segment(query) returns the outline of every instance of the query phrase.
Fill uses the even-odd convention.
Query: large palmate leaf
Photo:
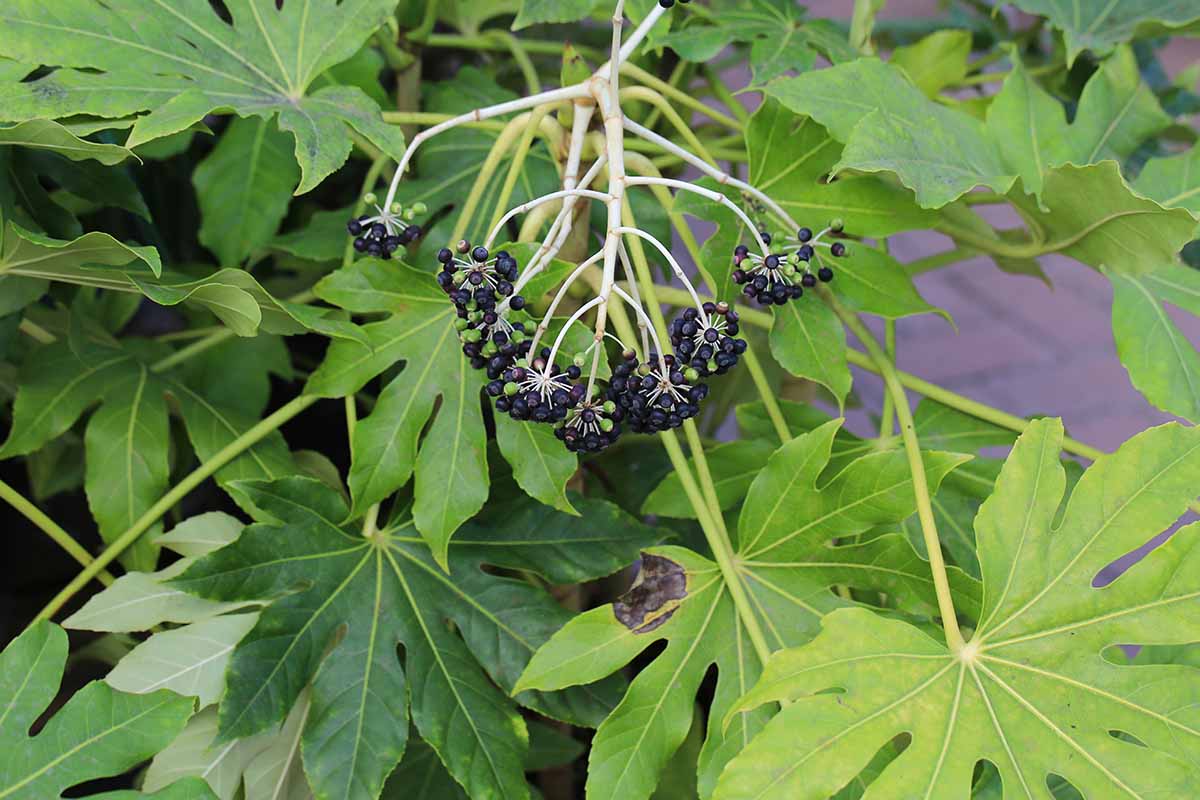
[[[233,23],[226,23],[207,0],[119,0],[99,5],[89,0],[62,0],[49,9],[40,0],[13,0],[0,12],[0,55],[28,64],[46,64],[60,68],[33,81],[0,83],[0,117],[10,120],[52,119],[81,114],[110,118],[150,111],[135,122],[126,145],[130,147],[181,131],[215,110],[231,109],[243,116],[278,117],[278,125],[295,136],[294,152],[303,174],[297,192],[306,192],[343,164],[351,149],[352,129],[397,160],[404,151],[400,129],[384,125],[378,107],[360,88],[331,85],[311,91],[314,80],[329,68],[353,56],[396,6],[396,0],[289,0],[280,4],[258,0],[231,0],[226,4]]]
[[[655,43],[669,47],[689,61],[708,62],[733,43],[750,43],[749,61],[752,71],[752,86],[760,86],[788,72],[810,70],[819,56],[825,56],[832,64],[855,59],[859,55],[847,42],[843,32],[826,20],[803,20],[803,8],[788,0],[739,0],[723,6],[720,13],[662,37]],[[698,15],[688,20],[705,19]]]
[[[866,172],[892,172],[915,193],[917,203],[926,208],[938,208],[979,185],[1004,193],[1011,187],[1015,178],[979,120],[931,101],[898,69],[874,58],[863,58],[849,63],[773,82],[766,92],[793,111],[813,118],[846,146],[832,172],[851,168]]]
[[[445,564],[451,534],[482,507],[488,496],[487,441],[479,396],[487,379],[464,358],[456,329],[454,309],[429,273],[368,257],[327,277],[315,287],[318,296],[355,313],[389,313],[388,319],[363,325],[371,346],[348,342],[336,342],[308,383],[307,392],[336,397],[355,392],[381,372],[403,361],[406,368],[385,386],[373,411],[355,427],[349,483],[354,506],[359,513],[390,495],[415,476],[414,518],[439,563]],[[576,461],[551,434],[518,430],[506,419],[497,422],[500,447],[521,487],[542,502],[569,511],[562,489],[575,470]],[[434,420],[422,440],[421,435],[432,414]]]
[[[1130,48],[1119,48],[1093,75],[1084,87],[1074,119],[1068,125],[1062,104],[1041,87],[1018,60],[988,109],[986,130],[998,147],[1006,163],[1021,177],[1024,191],[1041,194],[1045,172],[1066,162],[1081,166],[1109,158],[1125,161],[1143,141],[1164,129],[1171,122],[1152,92],[1142,81],[1135,58]]]
[[[929,226],[934,221],[934,214],[916,205],[911,192],[878,176],[866,175],[847,175],[837,180],[827,180],[842,155],[842,147],[814,118],[798,115],[773,99],[768,99],[752,117],[745,130],[745,139],[749,160],[749,182],[772,197],[795,219],[818,230],[835,218],[844,218],[848,230],[858,235],[876,237]]]
[[[1195,526],[1186,527],[1118,580],[1099,588],[1094,581],[1100,570],[1173,523],[1193,499],[1200,474],[1200,430],[1171,424],[1142,433],[1086,470],[1060,514],[1066,475],[1056,461],[1063,435],[1059,420],[1034,422],[1016,445],[976,522],[985,598],[978,624],[963,650],[951,652],[941,641],[903,621],[889,621],[862,609],[836,611],[824,620],[821,634],[809,645],[774,656],[758,686],[735,706],[740,713],[774,701],[792,701],[726,770],[715,795],[719,798],[825,798],[854,778],[880,748],[904,732],[912,741],[871,783],[870,795],[880,797],[967,797],[977,761],[986,760],[1000,773],[1004,797],[1047,797],[1050,778],[1062,779],[1087,798],[1187,797],[1200,780],[1200,722],[1191,703],[1200,672],[1181,666],[1129,666],[1101,655],[1113,643],[1184,643],[1200,639],[1200,589]]]
[[[1046,16],[1055,27],[1064,32],[1071,61],[1082,50],[1089,49],[1098,54],[1104,54],[1121,42],[1140,36],[1157,35],[1200,21],[1200,9],[1186,0],[1076,0],[1070,4],[1049,0],[1014,0],[1015,5],[1028,12]]]
[[[48,150],[76,161],[90,159],[105,165],[113,165],[135,156],[131,150],[117,145],[91,142],[80,138],[59,123],[49,120],[38,119],[22,122],[14,125],[0,126],[0,146],[18,146],[39,150]]]
[[[36,349],[27,359],[14,401],[12,428],[0,452],[0,459],[27,455],[66,432],[91,406],[101,405],[88,421],[85,438],[85,490],[103,540],[112,541],[124,533],[165,493],[169,475],[166,394],[176,399],[198,459],[206,460],[256,423],[258,408],[253,415],[209,397],[171,375],[157,373],[150,367],[162,348],[135,341],[129,348],[92,331]],[[275,431],[222,468],[215,475],[222,484],[241,478],[268,478],[290,473],[294,466],[282,436]],[[153,569],[157,550],[152,540],[159,530],[157,525],[122,554],[122,562],[134,569]]]
[[[264,521],[247,529],[237,541],[192,565],[173,585],[216,601],[269,601],[254,627],[234,649],[219,717],[221,740],[251,736],[281,722],[310,680],[312,708],[303,727],[302,750],[308,776],[318,797],[374,797],[404,752],[411,696],[412,719],[471,797],[527,797],[522,764],[527,745],[526,728],[514,705],[492,682],[509,691],[535,649],[571,616],[546,593],[524,581],[483,572],[482,563],[537,573],[553,583],[577,582],[614,572],[657,535],[603,502],[576,500],[587,512],[582,522],[532,503],[493,508],[495,523],[465,528],[449,550],[448,575],[434,560],[409,519],[364,538],[356,528],[341,524],[350,514],[339,492],[315,480],[291,477],[273,482],[253,482],[241,485]],[[543,714],[585,725],[599,724],[620,695],[620,680],[611,679],[595,686],[554,693],[525,692],[517,700]],[[446,627],[452,621],[462,638]],[[403,666],[396,647],[403,646]]]
[[[1183,207],[1200,217],[1200,146],[1193,146],[1189,151],[1171,157],[1155,158],[1147,162],[1133,184],[1134,189],[1168,207]]]
[[[30,627],[0,652],[0,798],[59,798],[64,790],[87,781],[122,774],[167,745],[182,729],[192,713],[192,701],[166,690],[143,695],[123,694],[98,681],[86,685],[52,716],[36,737],[28,732],[57,694],[67,656],[67,636],[60,627],[43,620]],[[212,797],[195,793],[194,783],[185,794],[173,793],[173,797]]]
[[[1200,316],[1200,272],[1182,265],[1166,265],[1146,274],[1134,275],[1108,274],[1114,289],[1112,316],[1113,335],[1121,361],[1128,371],[1132,384],[1154,405],[1170,413],[1195,421],[1200,421],[1200,354],[1168,314],[1163,304],[1170,304]]]
[[[710,796],[721,769],[771,717],[765,709],[742,715],[725,731],[719,722],[737,696],[756,679],[762,666],[716,563],[694,552],[679,547],[662,547],[645,552],[639,582],[616,603],[591,610],[574,619],[536,653],[516,688],[551,690],[595,680],[617,670],[656,641],[667,639],[668,647],[637,675],[618,708],[600,727],[593,741],[589,765],[588,797],[630,800],[649,797],[668,759],[685,739],[692,720],[697,687],[714,663],[719,676],[698,772],[702,798]],[[894,526],[916,509],[907,463],[902,453],[876,453],[853,460],[826,481],[817,481],[828,462],[841,421],[834,421],[789,442],[774,453],[750,485],[738,523],[735,547],[739,573],[756,619],[772,650],[810,639],[822,615],[849,602],[830,591],[833,584],[884,591],[920,609],[933,603],[927,568],[902,534],[887,533],[857,544],[832,545],[835,538],[853,537],[879,526]],[[928,479],[934,488],[963,458],[931,452],[925,454]],[[954,570],[955,582],[967,596],[976,591],[975,582]]]
[[[219,263],[226,266],[239,264],[273,237],[286,212],[293,191],[300,177],[295,158],[290,151],[288,136],[278,130],[266,119],[233,119],[209,155],[197,165],[192,177],[200,205],[203,222],[198,232],[200,241],[217,255]]]

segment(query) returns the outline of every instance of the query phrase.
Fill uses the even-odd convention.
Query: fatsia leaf
[[[1195,421],[1200,421],[1200,354],[1167,313],[1164,304],[1170,304],[1200,316],[1200,273],[1188,267],[1168,264],[1153,271],[1139,275],[1107,274],[1113,285],[1112,329],[1119,357],[1129,373],[1132,384],[1154,405],[1170,413]]]
[[[1196,785],[1200,730],[1194,710],[1178,702],[1194,688],[1197,671],[1187,666],[1123,666],[1100,657],[1103,650],[1118,642],[1184,643],[1199,639],[1196,526],[1186,527],[1114,582],[1099,588],[1094,581],[1101,570],[1174,522],[1193,499],[1200,472],[1200,430],[1169,424],[1140,434],[1094,464],[1077,483],[1056,526],[1066,477],[1058,462],[1063,430],[1059,420],[1040,420],[1020,436],[975,524],[984,584],[984,601],[979,623],[965,647],[956,652],[904,621],[889,621],[863,609],[839,610],[825,618],[821,634],[809,645],[774,655],[758,685],[735,706],[738,713],[775,700],[793,700],[722,774],[717,798],[825,798],[852,779],[879,748],[902,732],[911,734],[911,744],[871,783],[871,793],[882,797],[967,795],[976,762],[986,759],[999,771],[1005,797],[1047,797],[1050,776],[1059,776],[1086,797],[1184,796]]]
[[[897,48],[889,62],[903,69],[915,86],[929,97],[934,97],[944,88],[960,81],[966,76],[968,69],[968,58],[971,52],[972,36],[968,30],[939,30],[922,38],[913,44]]]
[[[297,193],[307,192],[342,165],[352,149],[351,128],[398,161],[404,147],[401,130],[384,124],[378,108],[359,88],[332,85],[309,92],[315,79],[327,69],[353,56],[396,6],[395,0],[315,0],[265,4],[252,0],[233,0],[227,4],[233,24],[226,24],[208,2],[196,0],[167,4],[140,0],[120,0],[100,6],[86,0],[63,0],[49,13],[38,0],[21,0],[8,4],[0,21],[0,54],[22,62],[60,67],[37,81],[0,83],[0,116],[8,120],[49,119],[81,114],[112,118],[150,110],[133,125],[127,148],[181,131],[214,111],[232,109],[243,116],[278,117],[278,125],[295,136],[294,152],[303,174]]]
[[[154,247],[131,247],[123,244],[107,234],[93,231],[70,241],[57,240],[25,229],[10,220],[3,224],[3,232],[0,236],[0,275],[18,270],[27,277],[54,277],[52,273],[94,264],[122,266],[134,263],[138,269],[146,266],[156,277],[162,270],[160,257]]]
[[[1042,193],[1044,175],[1054,167],[1069,163],[1082,167],[1111,157],[1123,162],[1142,142],[1171,123],[1153,93],[1142,81],[1138,66],[1130,49],[1122,47],[1103,63],[1084,87],[1073,121],[1068,125],[1062,104],[1041,87],[1014,53],[1013,67],[987,111],[987,130],[1009,167],[1021,177],[1024,190],[1037,196]]]
[[[280,722],[311,680],[313,706],[303,729],[302,748],[308,776],[318,796],[374,797],[404,752],[411,696],[413,722],[471,796],[526,797],[521,765],[527,745],[526,728],[512,703],[492,683],[509,691],[535,648],[571,617],[547,594],[525,582],[483,572],[482,563],[542,573],[554,583],[610,573],[656,536],[602,501],[587,501],[582,522],[539,506],[496,509],[497,522],[485,528],[468,527],[450,547],[448,575],[434,562],[410,520],[363,538],[357,528],[338,524],[350,514],[338,493],[318,481],[291,476],[271,483],[251,482],[240,487],[265,521],[248,528],[236,542],[198,562],[174,582],[181,588],[221,602],[269,600],[255,627],[234,649],[220,718],[222,740],[252,735]],[[517,699],[542,713],[581,724],[597,724],[616,702],[621,683],[611,679],[596,686],[550,694],[530,692]],[[544,556],[548,548],[572,553],[559,563]],[[445,622],[452,620],[463,638],[451,632]],[[403,669],[396,649],[404,645]]]
[[[200,207],[202,222],[198,234],[200,241],[215,254],[223,267],[237,265],[268,242],[274,235],[286,212],[293,191],[300,177],[295,158],[289,150],[288,136],[264,118],[233,119],[211,153],[195,167],[192,177]]]
[[[1183,208],[1167,209],[1129,189],[1115,161],[1103,161],[1089,166],[1064,165],[1046,172],[1042,198],[1046,211],[1040,208],[1034,199],[1016,191],[1009,194],[1010,201],[1019,206],[1044,229],[1047,241],[1052,243],[1057,251],[1095,267],[1106,267],[1113,272],[1125,275],[1145,274],[1173,262],[1181,247],[1192,238],[1196,227],[1196,219]]]
[[[591,610],[573,619],[535,654],[516,688],[551,690],[595,680],[616,671],[655,641],[667,639],[668,647],[635,677],[620,705],[596,732],[589,761],[589,798],[649,798],[668,759],[685,739],[693,717],[696,692],[709,667],[716,664],[718,679],[698,771],[702,797],[710,796],[721,769],[771,717],[765,709],[741,715],[730,729],[722,730],[719,720],[746,686],[755,681],[761,668],[750,640],[716,564],[690,550],[663,546],[644,553],[640,581],[616,603]],[[833,421],[778,448],[751,484],[737,525],[736,560],[753,612],[772,649],[809,640],[824,614],[848,603],[829,589],[834,584],[880,589],[927,608],[933,599],[927,567],[901,534],[884,535],[862,544],[833,546],[832,540],[900,522],[916,508],[906,461],[902,453],[876,453],[855,460],[820,486],[817,480],[827,462],[840,421]],[[963,457],[926,452],[927,477],[935,488]],[[955,571],[955,582],[967,596],[977,591],[975,582]]]
[[[840,160],[831,168],[834,174],[846,169],[874,172],[889,171],[915,192],[917,204],[925,208],[939,208],[979,185],[1004,193],[1011,187],[1015,178],[979,120],[929,100],[900,70],[874,58],[862,59],[771,83],[766,92],[792,111],[813,118],[845,145]]]
[[[1190,3],[1171,0],[1077,0],[1072,4],[1061,4],[1051,0],[1014,0],[1015,5],[1027,12],[1047,17],[1053,26],[1063,31],[1067,44],[1069,60],[1073,61],[1081,50],[1089,49],[1102,56],[1119,43],[1136,37],[1166,33],[1171,29],[1183,27],[1200,19],[1200,11]]]
[[[793,302],[774,308],[774,320],[770,334],[770,350],[775,359],[791,374],[817,382],[827,389],[841,407],[852,385],[852,377],[845,354],[846,342],[844,326],[827,303],[817,302]]]
[[[112,632],[146,631],[165,622],[190,623],[201,621],[245,607],[245,603],[220,603],[190,595],[166,584],[193,563],[194,559],[220,548],[237,538],[244,526],[239,520],[220,512],[209,512],[184,520],[154,542],[184,557],[160,571],[153,573],[133,571],[117,578],[112,585],[91,596],[85,605],[64,621],[64,626],[73,629]]]
[[[98,681],[87,684],[53,715],[36,737],[30,737],[28,732],[57,694],[67,656],[67,636],[61,628],[45,620],[33,624],[0,653],[0,798],[59,798],[63,791],[82,782],[122,774],[167,745],[182,729],[192,713],[192,701],[164,690],[142,695],[123,694]]]
[[[934,220],[933,214],[917,205],[911,192],[879,176],[845,174],[832,181],[828,178],[842,155],[842,146],[814,118],[798,115],[779,102],[769,97],[750,119],[744,134],[749,160],[749,183],[772,196],[792,217],[818,231],[834,218],[844,218],[848,230],[862,236],[886,236],[906,230],[928,227]],[[729,253],[721,253],[722,261],[729,261]]]
[[[190,778],[201,779],[220,800],[234,800],[242,786],[244,775],[249,764],[274,742],[277,735],[265,733],[229,744],[216,744],[217,728],[217,709],[208,708],[195,715],[176,739],[156,755],[145,773],[143,788],[152,791],[179,779]]]
[[[91,159],[106,165],[113,165],[135,156],[131,150],[117,145],[91,142],[80,138],[63,126],[51,120],[38,119],[25,121],[14,125],[0,127],[0,146],[19,146],[34,149],[52,151],[73,160]]]
[[[225,688],[225,672],[232,652],[237,643],[255,624],[258,615],[252,613],[214,617],[179,628],[155,633],[123,658],[105,678],[105,682],[116,689],[134,694],[143,694],[165,688],[181,695],[197,698],[199,708],[204,708],[217,702]]]
[[[348,480],[355,510],[359,513],[393,493],[415,475],[415,520],[439,563],[444,563],[453,532],[483,506],[488,496],[487,450],[480,396],[486,378],[464,358],[456,329],[454,309],[429,273],[368,257],[323,279],[314,289],[321,298],[356,313],[389,313],[389,318],[362,326],[372,346],[340,341],[331,346],[321,367],[311,377],[306,391],[324,396],[341,396],[356,391],[377,374],[403,360],[406,368],[385,386],[372,413],[357,424],[352,445],[353,462]],[[574,469],[575,456],[564,457],[561,441],[538,434],[526,434],[509,429],[500,434],[502,454],[512,463],[520,486],[541,501],[565,510],[563,488]],[[432,414],[433,422],[422,439],[421,434]]]
[[[1140,193],[1157,201],[1165,207],[1183,207],[1200,217],[1200,146],[1193,146],[1190,150],[1171,157],[1155,158],[1148,161],[1133,184],[1133,188]]]
[[[802,8],[787,0],[740,0],[723,7],[719,16],[711,18],[712,24],[693,24],[662,37],[656,43],[672,48],[684,59],[700,62],[709,61],[725,48],[734,43],[750,43],[749,61],[752,71],[752,86],[760,86],[790,71],[806,71],[813,67],[818,56],[823,56],[833,63],[839,63],[857,58],[858,53],[850,47],[841,31],[824,20],[804,21]]]

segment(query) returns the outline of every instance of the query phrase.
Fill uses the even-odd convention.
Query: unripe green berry
[[[573,356],[572,363],[576,366],[582,368],[586,363],[586,355],[583,353],[577,353]]]
[[[603,404],[602,409],[606,414],[611,414],[615,412],[616,408],[616,404],[613,400],[608,400]]]
[[[468,329],[461,334],[462,340],[466,342],[478,342],[481,337],[481,332],[476,329]]]
[[[466,329],[470,324],[468,320],[464,318],[456,318],[454,323],[455,329],[461,332]]]
[[[601,430],[605,432],[609,432],[613,429],[614,425],[613,421],[608,418],[603,418],[599,420],[599,426]]]
[[[375,204],[378,198],[374,192],[369,192],[363,196],[363,202],[369,205]]]
[[[844,227],[844,221],[840,218],[835,218],[830,222],[829,226],[831,230],[836,233],[841,232]]]
[[[392,214],[397,214],[401,213],[403,206],[398,202],[393,202],[389,208]]]
[[[428,212],[428,208],[426,204],[422,202],[416,202],[411,206],[411,210],[417,215],[423,215]]]
[[[504,384],[504,393],[509,396],[513,396],[519,392],[519,387],[517,383],[511,381]]]
[[[689,383],[693,383],[697,381],[700,377],[698,371],[694,368],[689,367],[684,374],[686,379]]]

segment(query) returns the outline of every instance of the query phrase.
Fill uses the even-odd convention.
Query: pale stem
[[[476,122],[544,104],[548,104],[588,97],[588,87],[582,84],[548,91],[469,112],[438,124],[417,134],[408,145],[398,165],[389,187],[383,208],[388,210],[394,200],[401,178],[418,147],[426,140],[464,123]]]
[[[667,368],[665,361],[664,351],[652,321],[640,302],[636,300],[628,294],[618,285],[614,283],[613,292],[627,304],[634,309],[638,323],[644,334],[647,333],[652,340],[660,363],[660,371],[666,376]],[[631,286],[635,285],[631,282]]]
[[[599,261],[603,255],[603,251],[598,251],[579,265],[563,282],[549,306],[542,320],[537,327],[531,341],[530,354],[536,354],[536,347],[543,333],[547,329],[555,311],[571,286],[575,281],[586,269]]]
[[[739,206],[731,201],[721,193],[708,190],[682,181],[666,178],[638,176],[626,179],[626,185],[631,186],[643,185],[648,186],[653,186],[657,185],[697,194],[731,209],[751,231],[757,231],[757,226]],[[765,258],[771,253],[759,235],[754,236]]]
[[[634,301],[641,307],[640,291],[631,262],[623,241],[619,247],[618,254]],[[640,330],[643,356],[648,359],[651,351],[649,344],[648,330],[652,330],[652,326],[646,316],[637,316],[637,323]],[[662,365],[665,367],[665,360]]]
[[[761,190],[724,172],[651,130],[626,117],[625,129],[645,140],[655,144],[722,184],[731,186],[753,197],[761,202],[792,229],[798,230],[798,224],[780,205]]]
[[[551,349],[547,362],[546,371],[549,372],[555,361],[555,358],[564,338],[572,325],[584,315],[589,310],[600,305],[603,302],[601,297],[596,297],[584,304],[569,317],[556,337]],[[534,354],[532,347],[530,354]]]
[[[517,216],[525,213],[543,204],[564,198],[585,197],[605,201],[609,200],[609,195],[595,191],[583,189],[568,189],[554,192],[534,199],[513,208],[502,217],[490,233],[484,244],[485,248],[490,249],[495,239],[508,221]]]
[[[693,285],[669,250],[664,244],[651,234],[638,228],[623,226],[616,230],[617,233],[622,234],[634,235],[651,243],[667,261],[675,274],[681,281],[693,299],[695,308],[699,313],[702,322],[708,326],[708,315],[703,309],[703,305],[699,298]]]

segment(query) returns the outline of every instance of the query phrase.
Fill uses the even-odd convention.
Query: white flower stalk
[[[569,103],[573,114],[560,189],[521,203],[500,216],[480,247],[460,241],[456,253],[444,248],[437,257],[444,267],[437,280],[457,307],[464,353],[491,378],[488,388],[499,409],[519,419],[556,423],[558,436],[573,450],[595,451],[615,441],[622,420],[636,431],[666,430],[695,415],[708,388],[701,379],[727,371],[745,350],[745,342],[737,338],[738,318],[728,302],[704,302],[668,245],[646,231],[623,223],[627,188],[652,187],[659,194],[690,192],[728,209],[755,235],[755,242],[734,252],[734,279],[748,297],[763,304],[785,302],[818,280],[806,266],[819,247],[838,257],[845,245],[825,239],[841,230],[837,221],[815,234],[797,225],[784,208],[764,192],[625,116],[620,83],[622,68],[670,5],[657,5],[625,39],[624,0],[615,0],[610,59],[583,82],[469,112],[422,131],[408,144],[376,215],[351,222],[351,230],[364,230],[355,246],[374,255],[412,234],[411,213],[395,201],[401,180],[422,142],[463,124],[519,112],[540,118]],[[574,231],[581,198],[604,204],[606,220],[602,246],[565,276],[535,327],[525,314],[521,290],[555,261]],[[643,240],[664,259],[693,302],[671,325],[667,342],[650,318],[624,239]],[[641,138],[742,195],[746,205],[789,230],[774,252],[765,225],[724,194],[680,180],[651,175],[630,175],[626,167],[625,136]],[[515,218],[532,213],[522,235],[535,235],[538,227],[547,226],[539,247],[522,270],[510,253],[490,250]],[[600,272],[593,295],[570,314],[548,348],[543,343],[557,311],[582,275],[595,266]],[[640,350],[631,350],[608,330],[613,296],[631,309],[638,328]],[[556,363],[573,327],[591,317],[591,343],[571,355],[565,368]],[[606,390],[597,385],[607,338],[618,342],[624,362],[614,369]],[[644,101],[649,89],[636,86],[625,94]],[[823,265],[818,279],[829,280],[833,272]],[[624,289],[616,284],[618,263],[626,283]],[[603,132],[588,130],[597,114]],[[684,138],[703,150],[697,139],[685,131]],[[580,176],[586,153],[592,162]],[[605,179],[605,192],[592,186]],[[647,169],[648,161],[630,156]],[[685,128],[676,114],[674,125]]]

